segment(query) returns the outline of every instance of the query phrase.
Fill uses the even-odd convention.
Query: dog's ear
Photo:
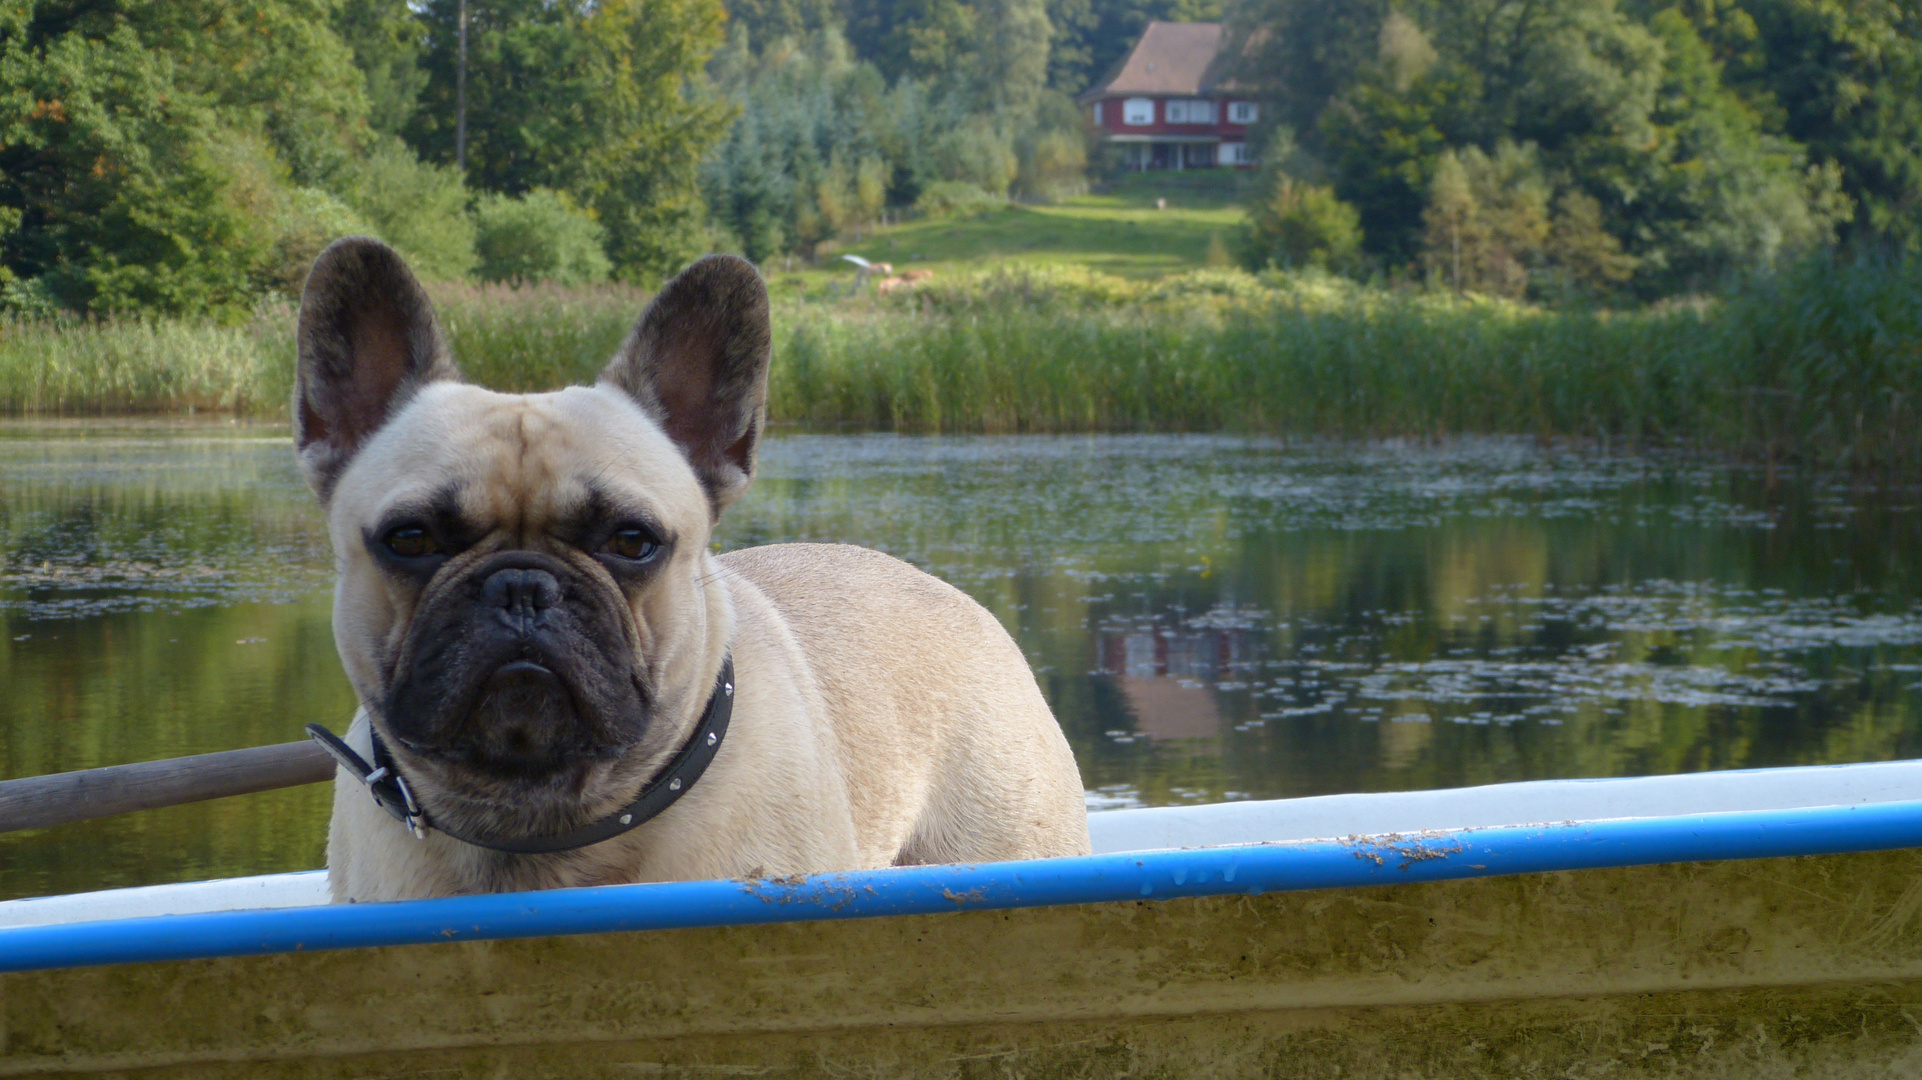
[[[447,351],[428,297],[400,256],[381,242],[367,237],[350,237],[337,241],[321,253],[305,284],[298,321],[298,367],[291,415],[300,469],[323,503],[363,442],[424,385],[460,376]]]
[[[668,283],[648,307],[600,379],[626,392],[661,423],[667,434],[680,445],[707,492],[714,518],[748,488],[754,474],[758,444],[764,423],[771,338],[767,290],[751,263],[731,256],[707,256]]]

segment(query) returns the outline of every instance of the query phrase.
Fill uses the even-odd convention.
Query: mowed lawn
[[[1052,205],[1006,205],[981,214],[914,220],[877,230],[860,241],[844,240],[836,250],[891,264],[898,270],[931,269],[939,273],[1017,265],[1075,264],[1106,273],[1135,277],[1149,277],[1207,266],[1212,246],[1218,258],[1232,246],[1245,214],[1236,203],[1239,175],[1226,173],[1202,175],[1136,174],[1101,191]],[[832,268],[835,258],[823,259],[823,269]],[[1165,208],[1156,209],[1156,199],[1165,199]]]

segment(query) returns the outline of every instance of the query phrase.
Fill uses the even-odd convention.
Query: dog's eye
[[[647,530],[639,528],[626,528],[613,533],[600,547],[599,552],[632,561],[644,561],[651,558],[659,549],[659,543]]]
[[[417,526],[403,526],[391,530],[381,539],[384,546],[395,555],[402,558],[419,558],[439,553],[440,546],[426,530]]]

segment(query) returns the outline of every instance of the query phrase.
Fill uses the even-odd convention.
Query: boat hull
[[[0,1076],[283,1077],[982,1076],[1440,1077],[1499,1076],[1922,1076],[1922,850],[1600,868],[1352,888],[334,950],[25,971],[0,975]]]

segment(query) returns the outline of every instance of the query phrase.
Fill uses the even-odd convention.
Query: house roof
[[[1100,97],[1133,94],[1176,95],[1202,95],[1213,89],[1227,66],[1220,55],[1223,36],[1222,23],[1173,23],[1151,22],[1129,53],[1077,99],[1085,102]]]

